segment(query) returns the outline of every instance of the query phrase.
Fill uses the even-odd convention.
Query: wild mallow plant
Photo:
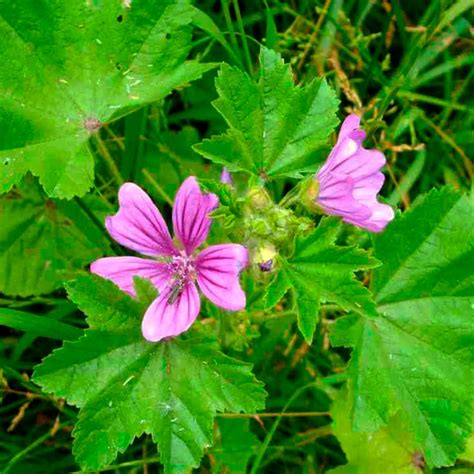
[[[196,283],[207,298],[215,304],[228,311],[243,310],[247,302],[239,283],[239,274],[248,264],[247,248],[238,244],[211,245],[196,255],[195,251],[207,238],[211,224],[209,213],[219,205],[216,194],[202,194],[194,177],[189,177],[184,182],[177,193],[172,216],[177,243],[173,243],[164,219],[147,194],[133,183],[126,183],[120,188],[119,197],[120,209],[116,216],[107,218],[106,223],[107,230],[116,241],[133,250],[154,257],[154,260],[132,257],[107,257],[98,260],[91,265],[92,272],[110,280],[123,290],[136,297],[133,285],[134,276],[149,279],[160,294],[146,311],[142,324],[142,332],[145,339],[155,342],[181,334],[189,328],[196,318],[200,309],[200,298],[196,287]]]
[[[472,442],[472,404],[474,400],[473,247],[474,225],[472,199],[447,186],[420,196],[406,212],[397,211],[378,195],[384,183],[385,155],[366,134],[362,113],[344,114],[332,86],[322,77],[296,86],[290,66],[272,49],[261,47],[259,71],[251,75],[236,66],[221,63],[215,79],[215,108],[223,118],[220,134],[187,143],[185,130],[177,138],[194,160],[180,179],[160,168],[164,156],[148,165],[154,173],[129,173],[135,180],[104,182],[102,164],[94,182],[93,157],[102,152],[111,175],[118,174],[113,155],[103,152],[102,129],[143,106],[147,107],[217,66],[186,59],[191,47],[192,23],[210,29],[199,10],[180,0],[148,5],[138,2],[116,6],[68,8],[58,21],[71,22],[88,15],[81,31],[59,39],[53,47],[66,48],[79,64],[87,55],[87,74],[77,70],[68,59],[51,67],[51,81],[41,81],[43,64],[39,58],[14,88],[1,74],[10,116],[3,134],[7,141],[0,153],[6,167],[0,176],[1,214],[0,292],[28,299],[66,289],[68,298],[86,318],[85,330],[61,325],[63,344],[36,366],[32,379],[53,400],[64,399],[79,410],[72,435],[75,460],[86,472],[104,469],[144,434],[155,442],[165,473],[188,472],[202,463],[205,453],[221,469],[231,462],[230,472],[244,472],[252,458],[251,473],[259,472],[282,413],[262,441],[250,433],[248,418],[255,418],[279,396],[278,373],[263,370],[282,338],[302,341],[294,361],[315,355],[325,358],[322,371],[306,370],[306,382],[292,381],[292,396],[277,405],[298,412],[297,400],[309,413],[325,403],[330,413],[321,413],[346,454],[347,463],[332,472],[416,472],[417,466],[451,466]],[[23,5],[9,14],[9,30],[35,21],[32,6],[24,18]],[[12,34],[5,47],[12,60],[27,54],[21,38]],[[51,47],[34,35],[30,39],[40,52]],[[42,111],[51,123],[41,127]],[[177,192],[171,207],[169,189]],[[19,116],[29,124],[22,129]]]

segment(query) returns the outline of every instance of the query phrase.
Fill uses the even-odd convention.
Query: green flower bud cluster
[[[250,189],[245,200],[242,221],[245,242],[249,250],[252,263],[259,265],[262,271],[272,271],[272,261],[283,247],[293,242],[295,236],[309,230],[313,224],[310,219],[296,216],[292,210],[281,207],[272,200],[265,188],[257,186]]]

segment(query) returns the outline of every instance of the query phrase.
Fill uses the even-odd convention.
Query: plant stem
[[[45,441],[53,435],[52,430],[48,430],[46,433],[38,438],[32,443],[24,449],[18,453],[12,458],[10,460],[7,464],[1,474],[7,474],[14,466],[16,464],[31,451],[38,447]],[[58,429],[64,428],[65,424],[61,424]]]
[[[278,414],[278,417],[273,424],[270,430],[267,434],[257,453],[257,455],[251,469],[250,474],[257,474],[260,465],[263,459],[265,453],[275,433],[284,414],[292,403],[303,393],[310,388],[318,388],[318,382],[312,382],[296,390],[285,405],[281,414]]]
[[[156,181],[153,177],[148,171],[147,169],[143,169],[142,172],[145,177],[156,190],[160,195],[166,202],[168,204],[172,207],[173,205],[173,201],[166,192]]]
[[[246,36],[243,24],[239,5],[237,0],[233,0],[233,4],[237,20],[237,23],[241,37],[244,53],[245,58],[247,65],[248,72],[251,74],[252,70],[252,63],[249,49],[247,41],[247,36]]]
[[[255,413],[251,414],[241,413],[227,413],[217,414],[217,417],[226,418],[253,418],[257,417],[261,418],[280,417],[315,417],[330,416],[330,412],[282,412],[280,413],[276,412],[274,413],[270,412],[266,413],[264,412],[262,413]]]
[[[230,15],[229,4],[229,0],[221,0],[221,3],[225,19],[229,32],[230,40],[235,51],[239,53],[239,57],[240,55],[240,48],[239,48],[234,28],[231,16]]]
[[[109,152],[103,141],[99,135],[95,135],[95,142],[100,155],[101,155],[115,180],[118,185],[122,185],[124,181],[116,164]]]
[[[159,457],[150,457],[152,458],[147,458],[131,461],[124,462],[119,464],[112,465],[106,466],[108,467],[101,468],[101,472],[106,471],[111,471],[123,468],[130,467],[142,466],[148,464],[161,462]],[[96,473],[98,471],[86,471],[83,470],[79,471],[74,471],[70,474],[72,474]]]

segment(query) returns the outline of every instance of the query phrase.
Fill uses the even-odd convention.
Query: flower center
[[[189,281],[193,281],[196,277],[194,262],[191,257],[179,255],[180,256],[174,256],[168,266],[171,275],[170,286],[171,290],[167,302],[170,305],[174,303],[182,293],[186,285]]]

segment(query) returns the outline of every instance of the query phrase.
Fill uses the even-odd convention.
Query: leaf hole
[[[117,22],[121,23],[123,20],[123,15],[119,14],[121,15],[118,15],[116,19],[117,21]]]

